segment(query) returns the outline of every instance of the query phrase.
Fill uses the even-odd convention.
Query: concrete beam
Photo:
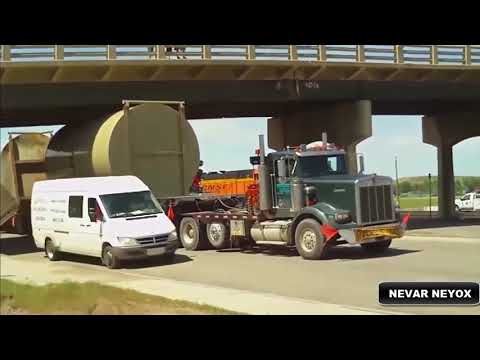
[[[468,138],[476,136],[480,136],[480,111],[478,112],[467,112],[445,113],[422,117],[423,142],[437,147],[438,177],[438,201],[440,216],[445,219],[455,218],[455,204],[454,206],[455,195],[453,161],[452,149],[454,145]]]
[[[372,135],[371,108],[371,102],[367,100],[326,104],[319,104],[310,108],[294,111],[268,120],[268,144],[270,148],[278,150],[291,146],[312,142],[317,140],[321,140],[323,132],[327,132],[329,141],[345,147],[347,151],[348,155],[349,168],[351,173],[357,173],[357,161],[355,151],[357,144]]]

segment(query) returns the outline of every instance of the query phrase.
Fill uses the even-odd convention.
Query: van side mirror
[[[362,155],[360,155],[359,158],[360,167],[359,172],[361,174],[363,174],[365,169],[364,162],[364,156]]]

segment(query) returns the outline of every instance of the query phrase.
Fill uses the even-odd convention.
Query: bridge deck
[[[66,46],[62,45],[52,45],[20,46],[2,45],[0,63],[0,84],[111,81],[213,80],[274,80],[287,79],[310,80],[342,80],[425,81],[433,80],[480,81],[480,45],[412,46],[354,45],[338,46],[316,45],[272,45],[268,46],[236,45],[197,46],[189,45],[139,45],[135,46],[85,45]]]

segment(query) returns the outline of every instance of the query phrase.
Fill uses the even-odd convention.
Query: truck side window
[[[69,217],[74,218],[83,218],[83,196],[69,196]]]

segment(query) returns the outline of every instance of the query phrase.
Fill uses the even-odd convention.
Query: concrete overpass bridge
[[[453,214],[453,177],[452,146],[466,138],[480,135],[480,45],[282,45],[3,45],[0,52],[0,126],[20,126],[74,123],[106,115],[120,109],[122,99],[163,100],[185,100],[187,105],[187,118],[194,119],[223,117],[264,116],[270,117],[268,124],[269,147],[275,148],[319,138],[322,131],[327,130],[331,138],[349,148],[352,167],[356,166],[354,151],[357,144],[371,135],[371,114],[423,115],[424,141],[437,147],[439,158],[440,210],[445,217]]]

